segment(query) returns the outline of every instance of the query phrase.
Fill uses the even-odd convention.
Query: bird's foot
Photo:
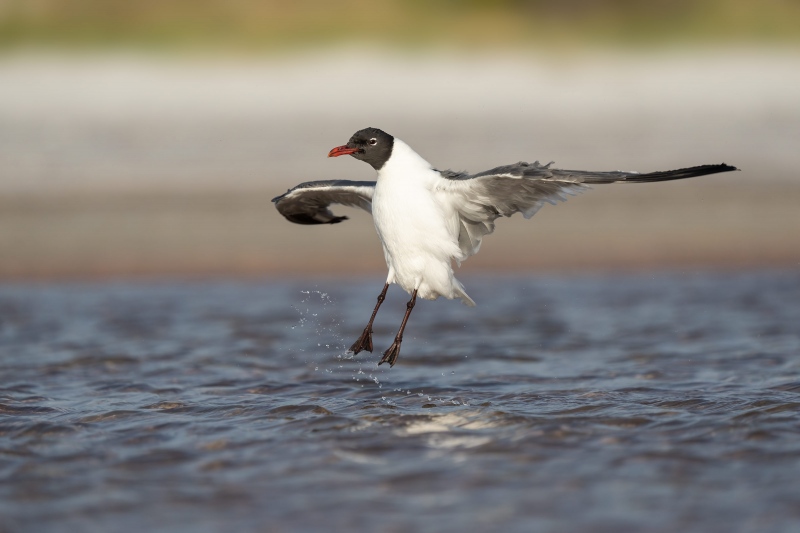
[[[392,345],[385,351],[382,358],[378,364],[389,363],[391,368],[393,367],[399,355],[402,339],[398,339],[396,338]]]
[[[372,329],[369,324],[364,330],[361,335],[350,348],[350,351],[356,354],[363,350],[370,352],[374,351],[373,350],[372,333]]]

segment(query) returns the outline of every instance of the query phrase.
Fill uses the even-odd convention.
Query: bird
[[[476,305],[454,275],[453,263],[459,264],[479,251],[483,237],[495,231],[495,219],[521,213],[527,220],[547,203],[554,205],[595,185],[618,183],[646,183],[686,179],[704,175],[740,170],[727,164],[709,164],[674,170],[643,173],[624,171],[587,171],[552,168],[553,162],[547,164],[520,162],[501,166],[475,174],[459,171],[436,169],[406,143],[380,129],[371,127],[357,131],[346,144],[329,150],[328,157],[350,156],[371,165],[377,173],[376,181],[327,180],[301,183],[272,200],[280,214],[293,223],[311,225],[340,223],[349,217],[334,215],[329,208],[333,203],[360,208],[371,213],[383,250],[388,270],[387,278],[368,323],[349,351],[356,354],[364,350],[373,352],[373,322],[391,284],[397,284],[411,296],[396,336],[378,364],[388,363],[392,368],[398,359],[407,322],[418,297],[429,300],[458,298],[468,306]]]

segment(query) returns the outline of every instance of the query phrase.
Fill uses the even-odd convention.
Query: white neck
[[[427,174],[427,172],[419,172],[432,170],[432,165],[425,160],[410,147],[400,139],[394,138],[392,153],[390,157],[384,165],[378,172],[378,179],[390,179],[395,176],[402,177],[406,179],[419,174]]]

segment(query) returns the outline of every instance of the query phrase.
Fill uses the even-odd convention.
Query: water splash
[[[291,325],[290,329],[302,334],[304,342],[298,342],[298,351],[305,353],[310,357],[305,362],[309,365],[309,360],[314,363],[314,371],[319,370],[319,364],[325,365],[325,361],[342,357],[332,356],[335,352],[339,356],[344,350],[345,343],[340,331],[340,320],[334,300],[329,293],[318,290],[300,290],[302,296],[298,304],[290,305],[299,315],[296,323]],[[326,372],[332,373],[333,369],[325,368]]]

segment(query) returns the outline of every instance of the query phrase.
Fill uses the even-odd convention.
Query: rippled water
[[[453,302],[420,302],[412,315],[397,366],[375,366],[401,319],[406,295],[394,287],[376,322],[376,354],[343,355],[369,316],[382,280],[239,283],[61,284],[0,287],[0,518],[3,531],[546,531],[728,531],[794,532],[800,522],[800,273],[762,273],[637,276],[465,278],[468,290],[480,305],[472,310]]]

